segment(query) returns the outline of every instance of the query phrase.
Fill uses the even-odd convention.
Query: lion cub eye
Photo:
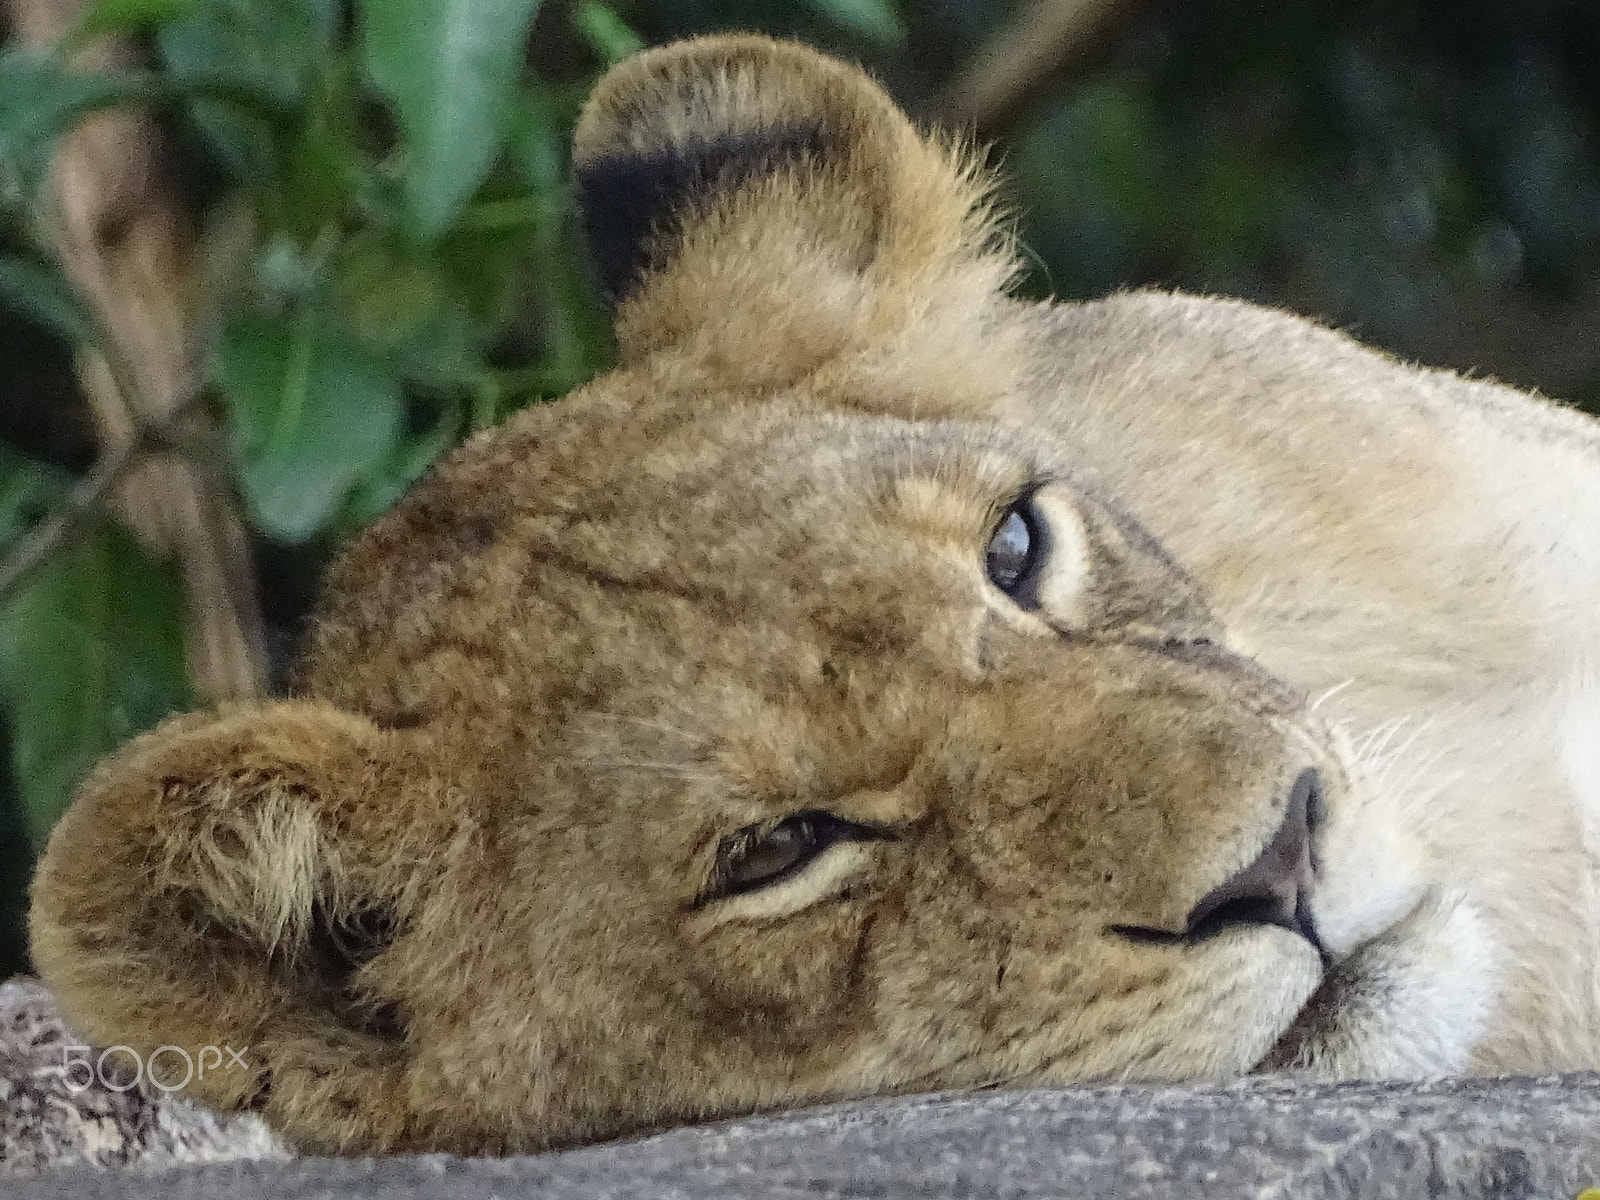
[[[884,830],[851,822],[819,810],[808,810],[786,818],[775,825],[755,825],[740,830],[721,841],[711,884],[700,898],[701,902],[742,894],[775,884],[798,873],[831,846],[840,842],[877,840],[889,836]]]
[[[990,539],[985,555],[986,573],[991,582],[1002,591],[1015,598],[1027,588],[1037,574],[1044,558],[1045,541],[1030,501],[1026,500],[1013,505],[1006,513]]]

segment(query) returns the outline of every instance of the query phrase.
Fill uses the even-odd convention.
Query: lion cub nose
[[[1207,894],[1187,916],[1185,938],[1201,938],[1233,925],[1270,924],[1303,934],[1316,945],[1317,939],[1308,917],[1304,898],[1312,881],[1311,838],[1321,810],[1321,781],[1316,769],[1303,769],[1293,784],[1282,824],[1262,853],[1239,873]]]

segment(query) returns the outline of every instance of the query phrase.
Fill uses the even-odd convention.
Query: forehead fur
[[[609,630],[643,620],[629,638],[654,644],[633,669],[642,678],[660,653],[683,653],[693,638],[712,638],[693,652],[704,666],[745,627],[756,641],[722,666],[732,672],[773,659],[781,630],[825,633],[844,652],[907,652],[919,639],[939,637],[953,598],[975,594],[985,532],[1023,488],[1053,467],[1014,432],[990,423],[923,422],[820,409],[801,395],[756,406],[725,401],[701,410],[646,396],[623,375],[550,409],[533,409],[505,428],[464,447],[356,544],[333,572],[307,659],[306,688],[384,719],[456,706],[493,712],[509,685],[465,682],[510,672],[501,661],[523,629],[539,629],[540,673],[519,686],[569,686],[548,664],[570,656],[572,673],[605,657]]]

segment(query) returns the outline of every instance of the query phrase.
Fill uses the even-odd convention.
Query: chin
[[[1481,915],[1466,899],[1440,892],[1427,892],[1402,919],[1337,958],[1286,1030],[1257,1065],[1257,1070],[1299,1069],[1327,1079],[1427,1079],[1471,1070],[1475,1051],[1490,1032],[1500,993],[1500,954]]]

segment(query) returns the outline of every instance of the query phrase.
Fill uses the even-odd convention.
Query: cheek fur
[[[802,1052],[819,1040],[835,1039],[862,1019],[871,985],[859,968],[873,923],[869,903],[849,894],[820,901],[804,911],[778,920],[728,920],[707,930],[690,925],[681,944],[686,979],[695,991],[699,1016],[717,1036],[748,1040],[767,1048]]]

